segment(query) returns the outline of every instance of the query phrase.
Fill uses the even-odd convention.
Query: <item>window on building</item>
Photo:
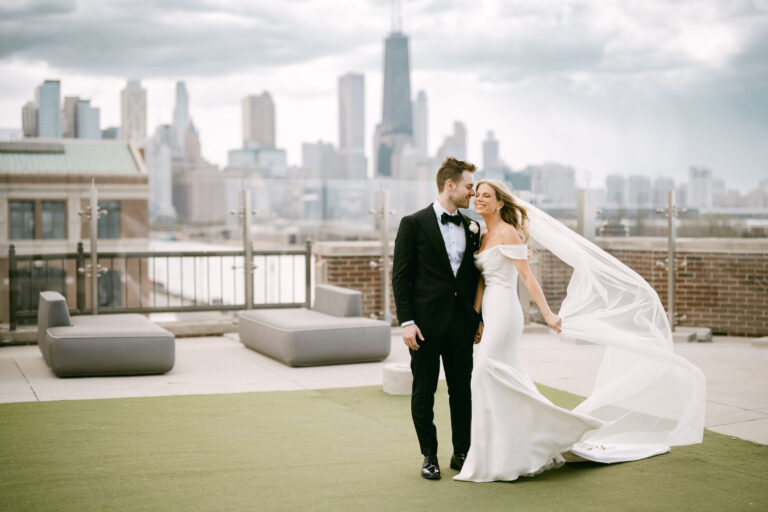
[[[44,201],[41,202],[41,234],[43,239],[66,239],[66,201]]]
[[[9,238],[13,240],[28,239],[35,239],[35,201],[9,201],[9,202],[10,235]]]
[[[107,211],[106,215],[98,219],[98,238],[106,239],[113,238],[120,238],[120,201],[104,201],[99,203],[99,208]]]

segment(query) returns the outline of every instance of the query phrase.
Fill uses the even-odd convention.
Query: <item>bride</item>
[[[484,219],[487,230],[474,261],[482,273],[474,305],[484,316],[484,330],[476,352],[472,380],[472,421],[471,446],[464,465],[455,479],[481,482],[501,480],[510,481],[562,465],[567,460],[588,460],[605,463],[636,460],[667,452],[671,445],[701,443],[704,417],[704,378],[699,369],[673,353],[671,331],[657,294],[644,279],[616,259],[533,206],[513,196],[507,187],[498,180],[481,180],[476,187],[475,209]],[[558,333],[607,347],[592,394],[572,411],[560,408],[540,394],[525,369],[519,352],[524,319],[516,291],[518,274],[538,306],[547,324]],[[527,261],[529,240],[535,241],[574,268],[559,317],[551,311]]]

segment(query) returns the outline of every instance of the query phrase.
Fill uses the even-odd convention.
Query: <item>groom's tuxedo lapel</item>
[[[453,272],[445,244],[437,219],[433,206],[431,205],[421,211],[420,222],[426,234],[440,255],[440,259],[442,260],[445,267],[453,277]]]
[[[469,229],[469,227],[471,220],[459,212],[459,214],[462,218],[462,224],[464,228],[466,244],[461,264],[457,273],[461,272],[465,265],[470,264],[474,265],[474,254],[479,248],[479,243],[478,239]]]

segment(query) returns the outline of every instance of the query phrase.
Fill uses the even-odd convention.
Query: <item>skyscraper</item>
[[[627,192],[629,205],[638,208],[642,208],[650,206],[652,201],[652,190],[650,178],[644,175],[630,175],[628,178]]]
[[[614,174],[606,176],[606,203],[615,206],[625,206],[627,197],[626,184],[626,180],[623,175]]]
[[[339,150],[364,150],[364,111],[365,107],[364,80],[364,75],[356,73],[348,73],[338,78],[339,124]]]
[[[175,130],[175,156],[180,157],[184,154],[184,145],[185,135],[189,122],[189,100],[187,90],[184,82],[178,81],[176,85],[175,107],[173,113],[173,126]]]
[[[80,98],[75,96],[64,97],[64,104],[62,110],[62,137],[67,138],[73,138],[77,137],[77,105]]]
[[[60,81],[56,80],[45,80],[43,84],[37,87],[36,92],[36,102],[38,109],[38,136],[44,138],[60,138],[62,134],[61,105],[60,94]]]
[[[420,90],[417,95],[416,99],[413,103],[413,131],[414,145],[420,157],[425,157],[428,153],[428,112],[427,99],[425,91]]]
[[[661,177],[656,177],[653,184],[653,188],[652,197],[654,206],[659,207],[666,206],[668,203],[668,191],[675,189],[674,182],[671,178]]]
[[[139,80],[129,80],[126,86],[121,92],[121,138],[130,142],[137,146],[143,146],[147,135],[147,92],[141,85]]]
[[[260,148],[276,148],[275,131],[275,105],[269,93],[266,91],[259,96],[253,95],[243,98],[242,103],[242,111],[243,131],[242,135],[244,148],[255,145]]]
[[[483,143],[483,170],[492,170],[499,166],[499,142],[494,137],[494,132],[490,130],[487,134],[487,139]]]
[[[401,176],[398,170],[400,155],[404,148],[413,144],[413,119],[411,109],[410,74],[408,39],[399,29],[399,19],[393,30],[385,40],[384,73],[382,112],[382,121],[377,127],[374,142],[374,153],[375,175],[383,177],[408,178],[410,176]]]
[[[712,185],[713,179],[712,172],[709,168],[691,166],[689,170],[688,191],[688,206],[700,208],[703,207],[711,207],[713,194]]]
[[[101,139],[100,118],[100,109],[90,105],[90,100],[79,100],[77,104],[76,113],[76,132],[77,138],[88,139]]]
[[[355,73],[348,73],[338,78],[339,120],[339,155],[344,177],[364,180],[367,176],[367,163],[364,152],[365,128],[365,111],[364,75]]]
[[[447,157],[453,157],[462,160],[466,160],[466,129],[464,124],[460,121],[454,121],[454,133],[446,137],[437,154],[437,159],[441,162]]]
[[[22,109],[22,132],[24,137],[38,137],[38,109],[36,104],[33,100],[26,103]]]
[[[149,205],[150,220],[153,221],[159,218],[166,219],[173,219],[177,216],[173,206],[172,195],[172,151],[170,146],[173,142],[174,136],[172,127],[168,125],[159,125],[154,134],[147,142],[145,149],[145,160],[149,181],[150,196]]]

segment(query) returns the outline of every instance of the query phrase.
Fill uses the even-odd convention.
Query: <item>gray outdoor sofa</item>
[[[40,293],[38,316],[38,346],[48,366],[58,377],[158,374],[166,373],[175,365],[175,340],[173,334],[149,321],[146,317],[136,314],[116,314],[70,317],[65,298],[59,292],[45,291]]]
[[[330,285],[318,285],[315,289],[315,300],[312,309],[300,308],[251,310],[239,312],[239,334],[241,342],[248,347],[292,367],[380,361],[389,356],[391,344],[390,325],[386,322],[362,317],[362,300],[360,292]]]

